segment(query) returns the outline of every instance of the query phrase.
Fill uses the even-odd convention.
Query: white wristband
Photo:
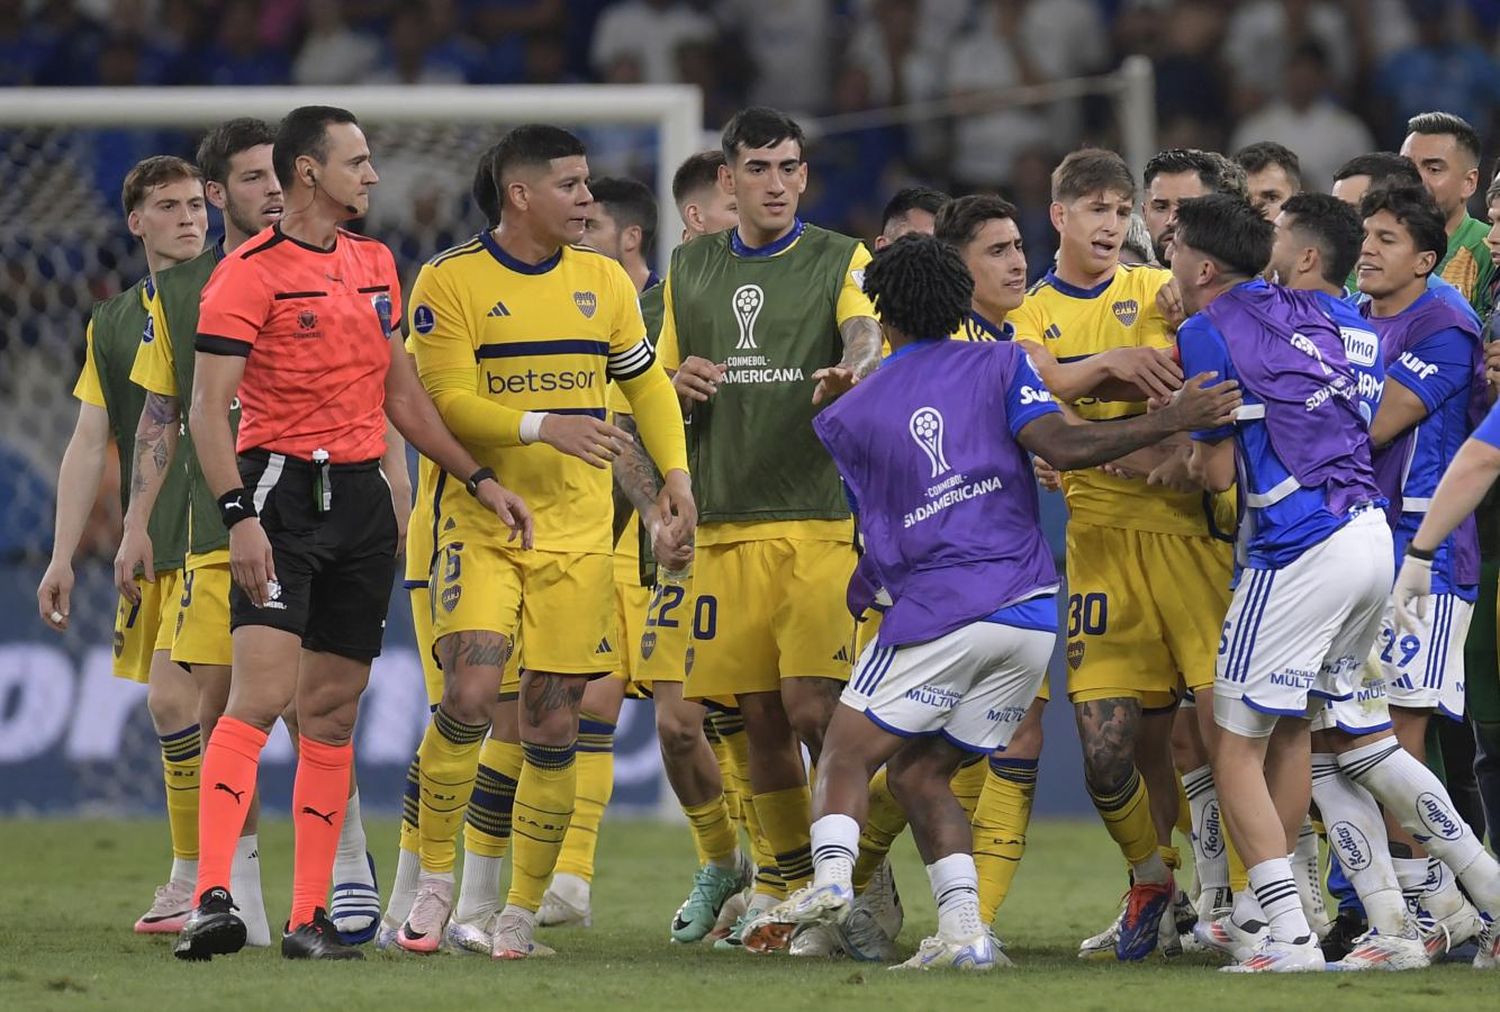
[[[540,439],[542,423],[547,416],[546,412],[527,411],[523,415],[519,429],[519,438],[523,445],[534,443]]]

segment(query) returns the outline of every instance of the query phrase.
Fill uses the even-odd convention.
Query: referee
[[[531,521],[525,505],[468,455],[444,427],[391,325],[401,314],[399,282],[391,253],[384,245],[339,227],[367,213],[370,188],[378,182],[365,137],[351,112],[314,106],[295,109],[280,124],[273,147],[273,167],[286,195],[286,215],[223,259],[202,293],[190,427],[204,473],[230,533],[232,681],[228,707],[214,730],[203,761],[197,912],[175,945],[178,958],[202,960],[241,949],[246,933],[229,893],[230,867],[268,731],[283,710],[295,700],[301,730],[292,807],[296,837],[293,900],[281,951],[285,958],[358,959],[360,950],[342,944],[324,909],[353,766],[352,729],[372,659],[379,654],[397,554],[397,527],[388,486],[379,468],[387,417],[418,450],[461,479],[479,500],[529,546]],[[243,408],[236,446],[227,417],[236,394]]]

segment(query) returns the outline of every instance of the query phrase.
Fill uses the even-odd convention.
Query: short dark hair
[[[1241,195],[1230,193],[1215,193],[1184,200],[1178,205],[1175,240],[1178,245],[1190,247],[1211,257],[1237,276],[1252,277],[1260,275],[1269,261],[1274,240],[1274,226]]]
[[[1334,174],[1333,180],[1337,182],[1357,176],[1369,176],[1371,187],[1390,185],[1421,185],[1422,181],[1419,170],[1411,160],[1394,152],[1378,151],[1358,155],[1343,164]]]
[[[953,199],[945,192],[925,186],[912,186],[900,189],[892,196],[885,206],[881,217],[881,229],[883,233],[894,220],[905,217],[913,210],[922,210],[936,216],[942,208]]]
[[[1218,152],[1187,148],[1163,150],[1151,158],[1145,166],[1143,178],[1147,188],[1158,175],[1194,173],[1209,193],[1224,193],[1248,197],[1248,187],[1245,169]]]
[[[507,132],[494,148],[493,172],[497,196],[497,207],[503,208],[503,191],[508,176],[520,167],[544,167],[555,159],[584,156],[586,151],[582,141],[568,130],[548,124],[533,124],[518,126]]]
[[[274,144],[276,136],[270,125],[262,120],[250,117],[237,117],[219,124],[209,131],[200,142],[196,155],[197,164],[206,179],[221,184],[227,183],[232,159],[235,155],[255,147]]]
[[[135,164],[126,175],[122,186],[121,203],[126,214],[139,209],[151,190],[159,186],[185,179],[203,180],[199,169],[191,163],[179,157],[167,155],[150,156]]]
[[[864,273],[864,291],[871,299],[882,323],[911,338],[946,338],[959,328],[971,307],[974,282],[962,258],[953,245],[923,233],[908,233],[875,254]]]
[[[800,157],[805,146],[805,133],[796,121],[780,111],[765,106],[753,106],[735,113],[724,128],[721,141],[722,151],[728,164],[733,165],[742,150],[770,147],[789,139],[798,143]]]
[[[672,180],[672,192],[674,201],[679,207],[688,201],[691,196],[706,188],[718,186],[718,171],[726,162],[723,152],[716,149],[709,149],[690,156],[682,162],[675,172]]]
[[[294,179],[296,159],[304,155],[311,156],[321,164],[327,158],[327,127],[332,124],[359,124],[352,111],[330,106],[301,106],[289,112],[278,125],[273,144],[273,168],[283,188],[289,189]]]
[[[501,200],[497,179],[496,162],[500,146],[498,142],[484,151],[479,158],[471,188],[471,196],[475,204],[485,217],[487,227],[492,229],[499,225],[500,219]]]
[[[942,207],[936,214],[934,235],[939,239],[958,248],[974,240],[979,231],[988,221],[996,219],[1014,219],[1017,213],[1017,207],[1001,197],[989,194],[973,194],[954,199]]]
[[[1244,146],[1233,156],[1233,160],[1243,168],[1247,174],[1259,172],[1273,165],[1282,168],[1295,185],[1300,185],[1301,179],[1300,160],[1295,152],[1283,145],[1273,141],[1261,141]]]
[[[1282,204],[1281,213],[1292,220],[1294,230],[1305,234],[1319,249],[1323,280],[1331,284],[1343,285],[1356,265],[1363,239],[1363,229],[1360,217],[1352,206],[1330,194],[1315,192],[1304,192],[1292,196]]]
[[[1374,187],[1367,191],[1360,203],[1359,215],[1363,222],[1381,211],[1389,212],[1407,230],[1419,252],[1429,251],[1435,254],[1434,269],[1446,253],[1448,242],[1444,217],[1435,200],[1425,186],[1418,184]]]
[[[1103,149],[1086,147],[1070,152],[1053,171],[1051,178],[1052,200],[1064,203],[1102,191],[1119,192],[1132,202],[1136,194],[1135,179],[1123,158],[1115,152]]]
[[[1453,136],[1457,144],[1471,155],[1477,164],[1481,156],[1482,142],[1475,128],[1463,118],[1455,114],[1441,111],[1431,111],[1412,116],[1407,123],[1407,134],[1438,135]]]
[[[1487,205],[1495,202],[1500,199],[1500,173],[1497,174],[1494,179],[1492,179],[1485,193],[1485,200]]]
[[[589,188],[595,201],[605,206],[608,212],[622,228],[633,225],[641,229],[643,255],[649,255],[654,248],[658,222],[657,204],[651,189],[637,180],[621,177],[604,177],[590,181]]]

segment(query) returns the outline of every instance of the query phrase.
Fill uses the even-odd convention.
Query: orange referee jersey
[[[220,261],[202,294],[196,346],[199,352],[245,356],[248,360],[238,393],[242,408],[237,451],[259,448],[306,460],[321,447],[336,464],[378,459],[385,451],[384,387],[390,361],[388,338],[402,311],[399,281],[391,251],[378,241],[339,229],[333,249],[325,250],[293,239],[272,225]]]

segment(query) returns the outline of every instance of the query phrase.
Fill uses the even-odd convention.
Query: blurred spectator
[[[1333,102],[1330,98],[1326,56],[1316,42],[1307,42],[1298,47],[1288,58],[1281,98],[1243,121],[1235,132],[1229,146],[1232,151],[1259,141],[1274,141],[1294,151],[1301,164],[1303,185],[1306,190],[1326,191],[1337,168],[1351,157],[1374,149],[1375,144],[1370,132],[1356,116]]]
[[[622,59],[633,60],[639,68],[640,79],[645,83],[670,83],[676,80],[676,51],[683,42],[711,42],[716,32],[712,20],[681,0],[628,0],[605,10],[595,26],[591,57],[595,72],[602,77],[609,76],[611,68]]]
[[[202,83],[217,86],[256,86],[286,84],[290,66],[284,55],[266,46],[261,40],[258,30],[258,7],[254,0],[231,0],[223,8],[213,42],[206,47],[200,58],[200,74]]]
[[[972,0],[913,0],[916,11],[914,45],[924,51],[942,53],[949,47],[972,19],[975,5]],[[877,9],[883,0],[853,0],[854,14],[862,27],[878,17]]]
[[[1029,282],[1037,280],[1053,266],[1058,242],[1057,232],[1050,219],[1051,193],[1051,172],[1060,159],[1056,151],[1046,147],[1034,147],[1021,152],[1016,161],[1009,193],[1018,210],[1015,219],[1026,255]]]
[[[697,86],[703,94],[703,127],[710,131],[717,129],[731,117],[741,104],[739,96],[729,83],[734,67],[733,58],[712,42],[690,41],[681,44],[676,51],[677,79],[682,83]]]
[[[941,93],[944,73],[942,48],[927,48],[921,40],[919,16],[924,5],[917,0],[872,0],[870,17],[860,23],[851,40],[846,59],[861,69],[868,79],[871,102],[876,106],[900,105],[932,98]]]
[[[371,72],[381,55],[380,43],[368,34],[354,30],[345,20],[341,0],[308,0],[306,37],[292,66],[292,81],[300,85],[324,85],[347,84],[360,80]]]
[[[386,46],[388,61],[365,76],[364,83],[394,85],[451,85],[465,83],[464,67],[438,56],[433,50],[432,26],[428,13],[422,5],[402,6],[391,20]]]
[[[486,84],[506,84],[519,82],[525,76],[527,61],[527,39],[531,34],[561,29],[565,21],[565,6],[562,0],[471,0],[472,26],[478,41],[477,59],[470,64],[468,78],[471,83]],[[445,58],[453,60],[457,54],[449,53]]]
[[[822,223],[838,223],[856,235],[868,235],[880,231],[879,213],[887,196],[882,179],[901,153],[903,137],[900,127],[890,126],[851,131],[819,138],[809,144],[809,193],[803,214],[810,220]],[[854,113],[871,108],[873,98],[869,77],[861,66],[849,64],[842,69],[835,84],[833,114]]]
[[[739,36],[753,65],[746,97],[750,103],[772,106],[795,114],[818,113],[829,105],[834,66],[833,27],[833,4],[820,0],[719,0],[713,6],[724,25]]]
[[[553,31],[538,31],[529,37],[522,79],[523,84],[547,84],[578,83],[568,64],[568,52],[565,32]]]
[[[1500,100],[1500,69],[1482,48],[1456,36],[1450,4],[1445,0],[1408,0],[1407,6],[1416,28],[1416,44],[1391,54],[1381,66],[1375,84],[1383,118],[1376,130],[1394,146],[1404,135],[1406,120],[1420,112],[1434,108],[1453,113],[1482,128],[1490,122],[1493,108]]]
[[[1219,54],[1222,23],[1218,11],[1203,3],[1181,2],[1170,5],[1138,3],[1134,27],[1143,32],[1144,51],[1156,59],[1156,102],[1158,119],[1164,134],[1173,134],[1172,142],[1158,138],[1158,147],[1186,146],[1216,149],[1221,145],[1229,124],[1229,91]]]
[[[35,72],[35,84],[47,86],[87,85],[94,82],[105,35],[98,23],[82,14],[72,0],[46,0],[34,23],[31,38],[37,48],[38,65]]]
[[[1226,29],[1222,52],[1235,81],[1237,110],[1252,110],[1279,92],[1284,69],[1285,55],[1303,41],[1317,41],[1328,56],[1331,81],[1336,88],[1345,88],[1351,83],[1356,72],[1356,43],[1343,5],[1325,0],[1253,0],[1237,5]]]

